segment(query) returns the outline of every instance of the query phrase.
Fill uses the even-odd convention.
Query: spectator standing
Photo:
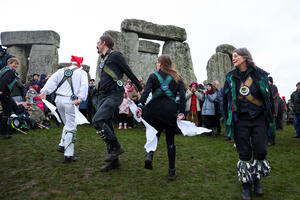
[[[300,138],[300,83],[299,81],[296,85],[296,91],[294,91],[291,95],[291,107],[293,112],[294,126],[296,133],[296,135],[292,138]]]
[[[213,129],[216,127],[215,122],[215,106],[214,102],[218,95],[215,89],[211,83],[210,82],[207,86],[207,90],[205,92],[204,97],[204,101],[202,109],[202,114],[204,127],[209,129]],[[214,129],[212,133],[213,135],[215,134],[215,130]]]
[[[129,108],[129,104],[127,96],[127,94],[128,93],[124,92],[124,96],[123,101],[119,107],[119,128],[117,129],[123,129],[121,128],[127,129],[128,117],[129,112],[130,112]]]
[[[198,121],[198,112],[200,112],[200,102],[202,97],[201,93],[197,90],[199,87],[198,83],[194,81],[189,86],[189,87],[186,92],[186,107],[185,111],[186,111],[187,120],[192,122],[195,123],[196,126],[199,126]]]

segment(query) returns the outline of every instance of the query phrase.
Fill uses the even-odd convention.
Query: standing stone
[[[215,80],[217,80],[220,82],[220,86],[219,90],[224,85],[225,79],[226,74],[234,68],[232,64],[231,60],[228,54],[217,52],[210,58],[207,64],[207,75],[208,79],[207,79],[206,83],[209,83]]]
[[[60,42],[60,37],[56,32],[52,31],[17,31],[15,32],[3,32],[1,33],[1,37],[2,45],[7,46],[21,45],[25,45],[40,44],[53,45],[59,48]]]
[[[142,76],[145,82],[149,78],[150,74],[156,71],[156,65],[160,49],[160,45],[161,44],[150,41],[144,40],[140,40],[139,43],[138,62],[139,72],[137,72],[138,77],[139,76]]]
[[[124,54],[126,59],[129,66],[133,72],[135,74],[139,72],[138,65],[139,59],[138,55],[139,43],[138,35],[136,33],[130,32],[122,32],[122,33],[124,40],[124,45],[123,54]]]
[[[158,57],[158,55],[156,54],[146,53],[142,52],[138,52],[139,60],[138,64],[139,68],[138,70],[140,70],[135,74],[138,76],[142,76],[142,77],[146,83],[151,73],[154,73],[156,70],[156,64]]]
[[[155,54],[159,54],[160,50],[160,44],[158,43],[153,42],[145,40],[140,40],[139,43],[139,47],[138,51],[141,52]]]
[[[20,61],[19,66],[17,69],[17,73],[18,73],[21,80],[24,84],[26,82],[26,78],[28,69],[28,58],[30,50],[30,48],[26,48],[21,46],[10,46],[12,47],[8,47],[7,50],[8,53],[14,56]]]
[[[171,58],[173,62],[175,67],[183,78],[185,83],[189,84],[194,81],[198,81],[194,73],[193,69],[193,65],[190,52],[190,49],[187,43],[183,43],[174,41],[169,41],[164,44],[162,53],[164,54],[168,54]]]
[[[114,43],[114,50],[118,51],[124,54],[124,38],[122,33],[117,31],[113,31],[109,30],[111,31],[107,31],[102,35],[109,36],[113,39]]]
[[[220,45],[216,48],[216,53],[220,52],[221,53],[227,54],[230,58],[231,60],[232,58],[233,51],[236,49],[234,46],[227,44],[222,44]]]
[[[56,46],[52,45],[33,45],[30,52],[29,61],[29,68],[27,74],[27,84],[30,79],[31,79],[33,74],[44,74],[51,73],[55,72],[58,68],[58,54]]]
[[[176,26],[170,25],[160,25],[149,22],[143,20],[131,19],[126,19],[122,22],[121,27],[121,31],[133,32],[137,33],[140,38],[150,39],[155,40],[170,41],[170,40],[183,42],[184,41],[185,41],[187,37],[185,29]]]

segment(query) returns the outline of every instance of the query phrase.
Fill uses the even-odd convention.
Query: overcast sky
[[[191,49],[195,74],[199,82],[206,80],[206,63],[215,52],[215,48],[221,44],[230,44],[236,47],[247,47],[251,53],[256,64],[267,71],[272,75],[281,95],[289,97],[296,87],[296,83],[300,81],[300,1],[294,0],[193,0],[153,0],[149,1],[137,0],[83,0],[0,0],[1,13],[0,32],[7,31],[38,30],[55,30],[60,36],[59,62],[68,62],[72,54],[84,57],[84,63],[91,66],[91,76],[95,77],[96,65],[98,56],[96,48],[96,43],[105,30],[113,30],[120,31],[121,22],[125,19],[136,18],[164,25],[173,25],[185,28],[187,32],[187,41]]]

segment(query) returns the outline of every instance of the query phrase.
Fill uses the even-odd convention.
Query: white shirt
[[[88,95],[88,77],[86,72],[80,68],[73,72],[72,79],[72,83],[74,91],[74,93],[78,98],[81,102],[86,100]],[[46,83],[44,87],[42,88],[41,93],[43,93],[47,95],[51,94],[57,87],[63,78],[65,69],[63,68],[55,72]],[[72,92],[70,84],[69,83],[67,79],[58,89],[56,92],[57,95],[66,96],[72,97]],[[77,66],[72,65],[68,68],[71,69],[77,67]]]

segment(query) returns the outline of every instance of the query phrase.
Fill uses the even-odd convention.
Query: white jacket
[[[83,69],[79,68],[73,72],[72,79],[72,84],[74,89],[74,93],[78,98],[81,102],[86,100],[88,95],[88,78],[87,74]],[[42,88],[41,93],[43,93],[47,95],[51,94],[57,87],[63,78],[65,69],[63,68],[55,72],[46,83],[44,87]],[[63,96],[67,96],[71,97],[72,96],[72,92],[71,87],[67,79],[58,89],[56,92],[57,95]],[[73,65],[68,68],[71,69],[77,67]]]

